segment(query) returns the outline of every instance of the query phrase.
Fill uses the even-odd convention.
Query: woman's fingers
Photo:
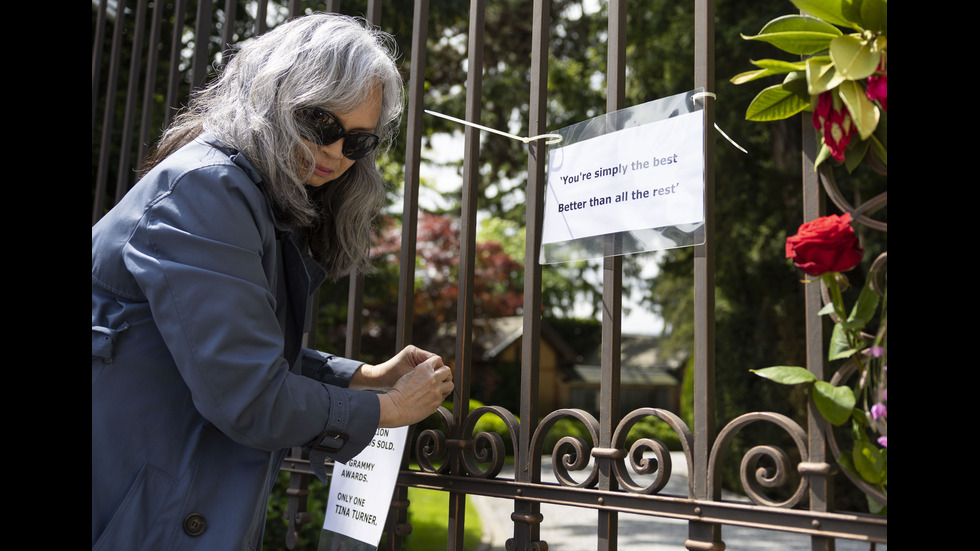
[[[432,356],[421,363],[408,373],[402,376],[381,402],[382,406],[381,427],[394,427],[407,425],[419,422],[435,411],[453,390],[452,373],[449,367],[445,366],[440,357]]]

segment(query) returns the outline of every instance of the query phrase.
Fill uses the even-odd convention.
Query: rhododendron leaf
[[[757,70],[747,71],[736,75],[730,79],[730,82],[737,85],[741,84],[776,74],[767,69],[755,69]]]
[[[850,174],[860,165],[866,155],[869,145],[869,141],[867,140],[862,141],[852,140],[848,147],[844,165]]]
[[[877,106],[868,98],[862,85],[852,80],[848,80],[840,84],[839,89],[840,97],[847,108],[862,140],[866,140],[875,132],[880,116],[880,112]]]
[[[798,71],[805,71],[805,62],[801,61],[792,62],[788,61],[771,59],[764,59],[760,60],[750,60],[750,63],[758,67],[770,70],[773,74],[777,74]]]
[[[873,33],[882,33],[887,34],[887,4],[886,0],[862,0],[860,7],[860,24],[863,29],[871,31]]]
[[[750,371],[755,374],[781,384],[792,385],[804,383],[812,383],[818,380],[815,375],[802,367],[792,366],[775,366]]]
[[[822,416],[834,425],[839,426],[843,424],[850,418],[855,402],[855,398],[852,390],[846,386],[839,387],[823,381],[817,381],[813,386],[813,399]]]
[[[729,80],[734,84],[738,85],[772,75],[795,72],[801,72],[805,70],[805,64],[802,62],[790,62],[779,60],[769,59],[757,60],[759,61],[751,60],[749,61],[761,69],[744,72],[733,77]]]
[[[831,339],[828,352],[828,359],[832,361],[849,357],[857,351],[852,347],[848,341],[846,331],[842,324],[838,323],[834,327],[831,335]]]
[[[844,77],[837,71],[829,56],[820,56],[811,58],[806,61],[806,76],[808,87],[808,93],[813,96],[817,96],[821,93],[831,90],[841,83],[845,81]]]
[[[825,161],[832,156],[830,148],[824,143],[820,140],[820,148],[818,152],[817,156],[814,161],[814,171],[817,171],[821,163]]]
[[[843,35],[840,30],[824,21],[811,17],[799,15],[787,15],[775,19],[766,24],[757,35],[752,36],[742,35],[743,39],[761,41],[769,43],[786,52],[799,55],[810,55],[827,49],[832,39]]]
[[[799,62],[790,62],[779,60],[767,59],[761,60],[750,60],[750,62],[760,68],[760,69],[745,72],[741,73],[730,79],[732,83],[738,85],[765,77],[780,74],[798,72],[802,74],[805,70],[805,63],[801,61]]]
[[[784,119],[802,111],[809,107],[809,99],[800,95],[800,94],[784,84],[779,84],[764,89],[753,99],[746,111],[746,119],[754,121],[768,121]]]
[[[790,0],[794,5],[801,10],[824,21],[835,25],[854,28],[857,28],[857,21],[853,15],[845,15],[845,9],[844,4],[851,4],[840,0]]]
[[[830,43],[829,54],[839,72],[850,80],[858,80],[866,78],[875,72],[880,62],[881,51],[872,51],[870,43],[856,36],[846,35],[835,37]]]
[[[885,147],[876,135],[872,135],[869,140],[871,149],[872,149],[875,156],[881,163],[887,166],[887,151]],[[879,123],[879,127],[881,126]]]

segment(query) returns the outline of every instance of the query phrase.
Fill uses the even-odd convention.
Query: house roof
[[[659,345],[660,337],[652,335],[624,334],[621,337],[621,364],[623,368],[634,368],[643,369],[662,368],[672,370],[682,365],[685,358],[680,354],[673,357],[662,357]],[[589,365],[599,365],[600,361],[601,347],[596,347],[583,357],[579,363]]]
[[[476,319],[473,323],[473,343],[476,350],[482,351],[482,360],[487,361],[492,360],[509,347],[523,337],[523,316],[510,316],[490,319]],[[577,355],[558,334],[549,327],[544,321],[541,326],[541,337],[543,341],[547,342],[566,363],[570,364],[576,361]],[[447,323],[440,327],[435,337],[439,341],[451,341],[455,343],[457,328],[456,323]]]
[[[676,376],[668,370],[660,368],[647,368],[627,367],[621,365],[620,374],[620,385],[626,387],[676,386],[680,384]],[[578,364],[573,367],[574,375],[569,382],[573,384],[583,384],[589,386],[600,386],[601,378],[601,369],[599,365]]]
[[[623,386],[674,386],[680,384],[674,372],[683,364],[685,358],[681,356],[665,358],[660,355],[659,336],[624,334],[621,338],[621,362],[620,379]],[[483,320],[484,325],[476,333],[475,341],[485,351],[484,359],[492,359],[523,336],[523,318],[519,316]],[[599,384],[601,375],[600,364],[601,346],[592,348],[584,357],[577,357],[568,344],[550,328],[547,323],[542,323],[542,338],[571,362],[571,381],[589,384]]]
[[[680,384],[675,372],[683,363],[685,358],[681,354],[670,357],[661,357],[658,336],[625,334],[621,338],[621,352],[620,383],[625,386],[674,386]],[[599,384],[601,376],[600,361],[601,347],[595,349],[574,366],[575,380],[587,384]]]

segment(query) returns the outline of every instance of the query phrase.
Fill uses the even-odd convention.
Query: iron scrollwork
[[[739,472],[744,492],[756,504],[786,508],[791,508],[797,505],[807,493],[808,481],[807,476],[801,476],[795,492],[784,501],[776,501],[765,496],[755,485],[770,489],[784,485],[789,481],[789,474],[795,470],[791,468],[788,454],[781,448],[769,445],[752,447],[741,460]],[[741,415],[729,423],[719,434],[712,448],[709,460],[708,475],[715,499],[719,499],[721,486],[720,469],[725,453],[739,430],[754,422],[766,422],[773,423],[787,432],[800,452],[801,464],[809,464],[809,457],[806,432],[794,421],[785,415],[773,412],[754,412]],[[761,466],[760,461],[764,458],[770,460],[774,466],[767,468]]]
[[[625,458],[613,461],[615,474],[620,486],[633,493],[648,494],[655,494],[660,492],[668,482],[672,471],[671,456],[667,445],[659,440],[648,438],[639,438],[631,445],[628,455],[631,469],[636,473],[642,475],[654,475],[653,481],[646,485],[638,483],[631,477],[625,463]],[[613,435],[613,443],[617,448],[624,449],[630,429],[644,417],[651,416],[666,422],[679,437],[688,465],[688,472],[693,472],[693,434],[681,418],[669,411],[657,408],[640,408],[630,413],[622,419]],[[689,496],[693,496],[693,479],[688,477]],[[644,451],[651,451],[654,455],[653,459],[644,456]]]
[[[598,473],[594,468],[583,481],[576,481],[568,471],[583,471],[588,467],[590,454],[588,452],[599,440],[598,422],[593,415],[584,410],[568,408],[556,410],[545,417],[537,427],[531,439],[530,452],[531,471],[534,482],[540,482],[541,460],[545,437],[558,420],[564,418],[574,418],[584,425],[592,440],[592,447],[583,439],[576,436],[564,436],[559,439],[552,450],[552,468],[557,479],[561,485],[582,488],[590,488],[595,486],[598,478]]]
[[[505,463],[506,455],[506,448],[502,437],[495,432],[484,431],[474,434],[477,423],[483,416],[488,414],[497,416],[502,420],[509,434],[516,454],[518,450],[516,434],[519,428],[519,422],[513,414],[504,408],[497,406],[482,406],[471,411],[462,422],[458,422],[454,414],[442,406],[436,411],[447,430],[427,429],[421,432],[415,444],[416,458],[422,471],[443,474],[451,468],[448,459],[451,450],[457,450],[461,453],[462,465],[468,475],[480,478],[493,478],[497,476]],[[455,434],[456,426],[460,426],[459,439],[446,438],[447,433]],[[480,465],[490,464],[485,470]]]

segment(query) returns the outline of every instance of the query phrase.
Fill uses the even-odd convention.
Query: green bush
[[[477,421],[474,428],[474,434],[478,434],[482,432],[490,433],[494,433],[500,436],[503,441],[506,455],[513,458],[514,452],[514,445],[511,433],[504,421],[496,414],[488,413],[481,416]],[[519,434],[514,434],[513,438],[517,438]]]
[[[588,445],[598,445],[598,442],[593,442],[588,430],[582,422],[577,419],[568,417],[564,417],[557,420],[544,439],[542,451],[543,455],[551,455],[558,440],[566,436],[570,436],[582,438]]]
[[[667,423],[653,417],[645,417],[632,426],[627,436],[626,443],[627,451],[639,438],[648,438],[662,441],[670,451],[682,451],[680,438]],[[591,436],[583,423],[576,419],[567,417],[558,420],[545,437],[542,452],[546,455],[551,454],[559,439],[565,436],[581,437],[588,445],[598,445],[597,441],[593,443]]]
[[[683,449],[681,445],[680,438],[674,430],[665,422],[659,419],[649,416],[640,420],[632,427],[627,435],[626,447],[627,451],[639,438],[646,438],[658,440],[664,443],[670,451],[682,451]]]
[[[473,433],[476,434],[481,432],[496,433],[501,437],[504,443],[507,456],[513,456],[514,450],[511,434],[503,420],[495,414],[484,414],[475,424]],[[429,429],[436,430],[445,433],[447,429],[436,415],[432,415],[416,425],[416,434]],[[480,407],[484,407],[483,403],[472,398],[469,403],[469,411],[471,412]],[[442,405],[448,410],[452,411],[453,406],[452,402],[448,401]],[[465,435],[468,437],[473,435]],[[516,438],[517,434],[513,436]]]

